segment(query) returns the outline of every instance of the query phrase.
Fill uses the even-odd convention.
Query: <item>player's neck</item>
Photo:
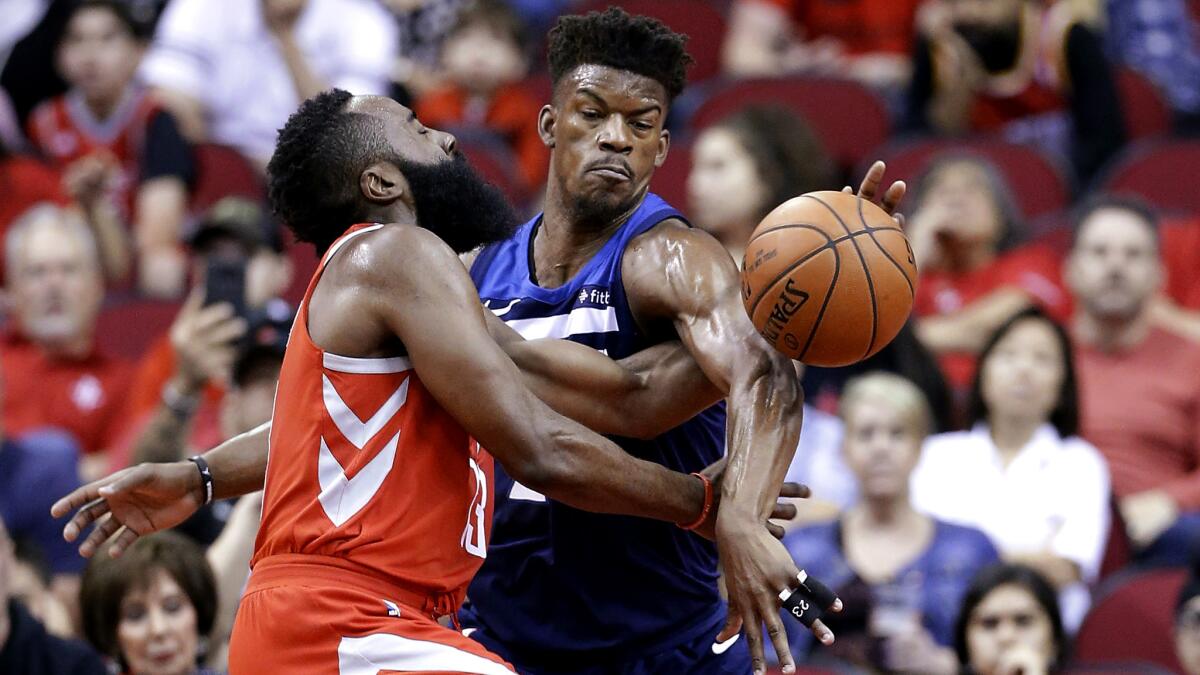
[[[636,209],[640,202],[635,203],[631,208],[615,217],[593,220],[582,218],[564,203],[568,201],[552,186],[548,191],[544,211],[533,241],[534,272],[539,284],[548,287],[554,287],[566,282],[595,255]]]
[[[388,223],[409,224],[418,224],[415,211],[402,200],[397,200],[389,204],[366,209],[361,222],[390,224]]]
[[[1110,352],[1135,347],[1143,341],[1150,332],[1150,318],[1148,308],[1143,308],[1138,314],[1131,318],[1112,319],[1095,315],[1081,309],[1077,311],[1072,323],[1072,331],[1074,338],[1084,344],[1104,352]]]

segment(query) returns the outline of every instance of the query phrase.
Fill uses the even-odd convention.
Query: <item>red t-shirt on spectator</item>
[[[84,452],[89,454],[114,449],[125,424],[124,412],[131,371],[128,363],[95,350],[83,358],[73,359],[51,357],[36,345],[15,334],[8,334],[0,345],[0,361],[3,373],[3,423],[5,432],[15,434],[41,427],[57,427],[74,434]]]
[[[1171,221],[1164,224],[1161,230],[1161,247],[1163,260],[1167,273],[1166,292],[1175,302],[1188,309],[1200,310],[1200,249],[1200,218],[1189,220]]]
[[[519,164],[519,172],[526,188],[532,189],[544,183],[549,162],[549,152],[538,134],[536,121],[542,104],[517,83],[501,88],[485,106],[474,109],[466,91],[454,86],[449,86],[430,92],[417,101],[414,110],[423,123],[432,127],[440,127],[466,125],[484,127],[502,137],[516,156]]]
[[[1061,261],[1050,248],[1039,245],[1027,245],[999,255],[991,264],[973,271],[959,274],[935,271],[924,274],[919,279],[914,306],[914,315],[922,317],[952,314],[995,291],[1006,287],[1020,289],[1027,293],[1056,320],[1065,321],[1069,315],[1069,297],[1063,287],[1061,277]],[[968,387],[974,374],[975,358],[970,354],[951,353],[943,356],[939,361],[952,388],[962,391]]]
[[[1076,361],[1079,384],[1082,434],[1104,454],[1109,464],[1114,495],[1122,497],[1149,489],[1164,489],[1175,498],[1183,510],[1194,511],[1200,509],[1200,344],[1165,330],[1154,328],[1141,343],[1134,348],[1107,353],[1076,342]]]
[[[31,207],[40,202],[50,202],[65,206],[71,202],[63,191],[61,176],[56,170],[34,159],[20,156],[10,156],[0,159],[0,242],[4,242],[4,237],[12,223]],[[4,268],[6,256],[0,254],[0,285],[4,279]]]
[[[838,39],[849,54],[886,53],[906,55],[911,53],[914,38],[916,10],[921,0],[763,0],[784,10],[790,15],[805,40],[826,37]]]

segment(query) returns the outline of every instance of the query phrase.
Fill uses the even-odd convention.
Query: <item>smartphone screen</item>
[[[206,268],[205,285],[205,306],[223,302],[230,304],[237,316],[246,317],[245,280],[246,260],[239,260],[223,259],[215,257],[208,261]]]

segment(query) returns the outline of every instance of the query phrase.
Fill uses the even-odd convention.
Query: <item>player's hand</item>
[[[82,556],[90,557],[109,539],[115,540],[109,553],[116,558],[140,536],[176,526],[196,512],[203,503],[202,484],[198,469],[191,461],[168,463],[146,463],[117,472],[108,477],[81,487],[56,502],[51,509],[51,516],[58,518],[79,509],[63,529],[63,536],[68,541],[75,541],[92,522],[97,525],[78,548]]]
[[[699,472],[713,482],[714,502],[708,519],[696,529],[697,533],[711,540],[716,540],[715,530],[717,517],[720,511],[721,486],[727,459],[723,457]],[[812,492],[808,487],[799,483],[790,482],[782,484],[777,501],[769,518],[773,520],[793,520],[798,513],[796,506],[784,500],[809,498]],[[777,524],[769,521],[764,524],[768,530],[776,539],[782,539],[787,530]]]
[[[905,218],[897,209],[906,192],[906,184],[902,181],[894,181],[883,193],[879,190],[883,184],[886,170],[886,165],[883,161],[877,160],[872,165],[864,177],[857,193],[858,197],[873,203],[878,203],[884,211],[893,217],[900,227],[904,226]],[[845,186],[842,191],[846,193],[853,193],[851,186]]]
[[[752,525],[753,521],[736,514],[728,514],[717,519],[717,541],[724,572],[729,601],[729,619],[715,641],[723,642],[744,628],[755,674],[765,673],[766,664],[762,633],[764,624],[785,673],[792,673],[795,669],[780,611],[780,591],[799,588],[800,572],[784,547],[763,528]],[[833,634],[818,617],[810,628],[823,644],[832,644]],[[835,598],[828,609],[841,611],[841,601]]]

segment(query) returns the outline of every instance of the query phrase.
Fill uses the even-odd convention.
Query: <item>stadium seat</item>
[[[1172,125],[1172,114],[1168,105],[1156,85],[1134,70],[1126,68],[1118,68],[1116,80],[1127,132],[1129,140],[1137,140],[1169,133]]]
[[[1062,671],[1063,675],[1172,675],[1172,671],[1151,663],[1127,661],[1117,662],[1089,663],[1080,663],[1072,664]]]
[[[196,173],[195,182],[192,188],[190,210],[194,213],[202,212],[223,197],[233,195],[260,200],[265,198],[265,189],[262,177],[254,166],[233,147],[211,144],[200,144],[193,148]]]
[[[499,136],[485,129],[455,127],[444,129],[456,136],[458,150],[463,153],[484,179],[498,187],[519,211],[525,206],[529,196],[529,190],[518,171],[518,161],[512,151]]]
[[[581,14],[593,11],[602,11],[611,6],[620,6],[631,14],[648,16],[658,19],[675,31],[689,36],[691,46],[689,52],[695,62],[688,72],[689,82],[698,82],[718,75],[721,70],[720,53],[726,29],[725,16],[711,3],[694,0],[585,0],[576,7],[575,12]]]
[[[888,163],[888,180],[906,180],[911,190],[916,188],[916,181],[933,160],[944,154],[978,155],[994,163],[1004,175],[1025,218],[1029,221],[1065,208],[1069,202],[1071,190],[1068,174],[1055,160],[1034,147],[989,138],[959,139],[929,138],[892,143],[872,153],[867,160],[881,159]],[[866,166],[860,168],[859,175],[865,172]]]
[[[1196,167],[1200,166],[1200,140],[1171,140],[1144,140],[1126,149],[1113,163],[1102,179],[1103,189],[1112,192],[1135,194],[1163,209],[1200,214],[1200,191],[1196,187],[1194,178]]]
[[[686,141],[672,143],[666,160],[662,167],[657,168],[651,181],[651,190],[672,205],[686,213],[688,211],[686,182],[691,166],[691,143]]]
[[[1099,572],[1099,580],[1102,581],[1121,571],[1129,565],[1132,560],[1133,550],[1119,509],[1115,500],[1110,500],[1110,528]]]
[[[1166,568],[1147,571],[1131,571],[1115,576],[1102,585],[1076,639],[1074,654],[1081,662],[1143,661],[1180,673],[1171,638],[1174,600],[1185,580],[1187,572],[1183,569]]]
[[[868,158],[869,154],[886,141],[890,130],[890,120],[885,104],[879,97],[861,84],[848,80],[811,77],[791,77],[775,79],[753,79],[720,84],[696,109],[687,122],[689,128],[697,131],[717,122],[749,104],[780,105],[792,109],[806,119],[838,165],[849,168]]]
[[[142,299],[118,300],[103,308],[97,320],[96,338],[99,348],[107,354],[131,360],[140,359],[152,343],[167,331],[180,309],[180,302]]]

